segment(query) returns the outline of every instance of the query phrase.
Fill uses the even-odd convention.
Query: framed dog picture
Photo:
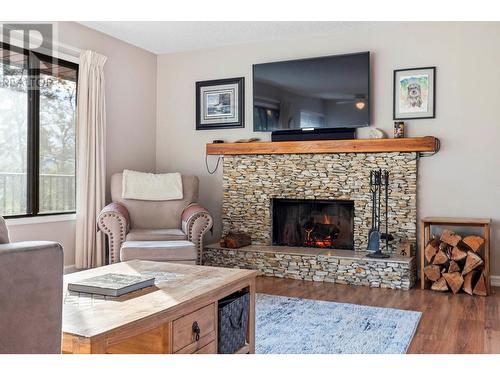
[[[244,128],[244,77],[239,78],[225,79],[196,82],[196,130],[202,130],[228,128]]]
[[[425,68],[418,68],[395,70],[394,75],[393,102],[393,119],[396,120],[435,118],[435,79],[436,67],[427,67]]]

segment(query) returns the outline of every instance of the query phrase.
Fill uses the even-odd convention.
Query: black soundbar
[[[330,128],[326,129],[322,128],[316,128],[314,129],[286,130],[272,132],[271,139],[273,142],[288,141],[296,141],[319,140],[335,140],[356,139],[356,128]]]

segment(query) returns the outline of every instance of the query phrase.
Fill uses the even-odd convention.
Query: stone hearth
[[[345,250],[330,250],[280,246],[253,245],[238,249],[228,249],[215,244],[206,247],[203,254],[204,264],[214,266],[255,269],[268,276],[314,281],[321,281],[345,284],[408,290],[414,285],[416,278],[416,265],[414,256],[410,258],[393,256],[389,259],[378,259],[366,258],[365,253]]]

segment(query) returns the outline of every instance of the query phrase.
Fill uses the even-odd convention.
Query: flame
[[[322,240],[314,240],[310,239],[310,238],[305,241],[305,246],[311,247],[324,248],[328,248],[332,247],[333,243],[333,242],[330,236],[329,236]]]
[[[320,239],[315,239],[312,228],[308,229],[305,229],[306,234],[304,242],[304,246],[310,247],[325,248],[329,248],[333,247],[334,241],[330,236]],[[323,216],[316,217],[316,222],[329,225],[332,224],[335,219],[336,218],[326,214],[321,215]]]

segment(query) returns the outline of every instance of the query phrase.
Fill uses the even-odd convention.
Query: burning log
[[[334,241],[338,238],[340,231],[337,225],[331,223],[327,223],[315,222],[312,218],[304,224],[304,229],[306,233],[306,245],[316,247],[333,247]]]

